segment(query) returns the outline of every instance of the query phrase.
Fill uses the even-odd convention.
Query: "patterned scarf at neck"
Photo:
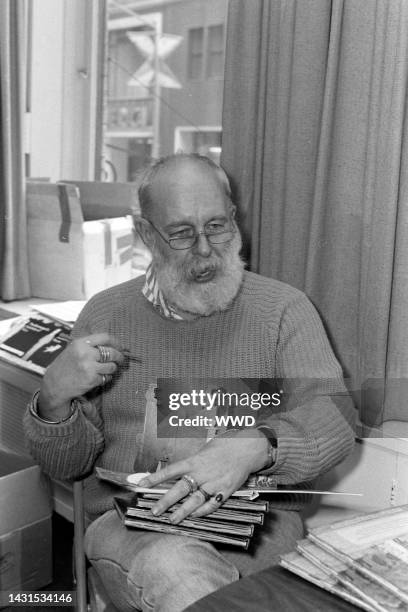
[[[178,314],[168,303],[165,297],[159,287],[156,276],[155,276],[152,263],[150,264],[146,271],[145,283],[142,292],[145,297],[160,313],[163,317],[175,320],[183,320],[183,317]]]

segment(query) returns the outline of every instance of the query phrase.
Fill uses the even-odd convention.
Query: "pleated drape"
[[[1,0],[0,5],[0,220],[0,297],[4,300],[11,300],[30,296],[28,274],[25,195],[24,138],[23,128],[26,99],[26,0]]]
[[[407,167],[408,161],[406,113],[408,62],[408,3],[404,0],[252,0],[230,0],[228,26],[224,101],[222,164],[232,178],[250,254],[250,267],[255,271],[285,281],[305,291],[319,310],[366,423],[372,425],[393,419],[408,420],[404,380],[408,380],[408,281]]]

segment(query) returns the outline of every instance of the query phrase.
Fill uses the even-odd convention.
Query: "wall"
[[[357,496],[344,496],[324,495],[315,497],[306,513],[307,524],[309,528],[345,518],[360,512],[371,512],[397,505],[408,504],[408,438],[401,437],[408,435],[407,428],[403,429],[399,428],[399,432],[393,432],[389,437],[385,430],[382,438],[366,438],[358,439],[353,452],[346,460],[319,479],[318,489],[361,494]]]

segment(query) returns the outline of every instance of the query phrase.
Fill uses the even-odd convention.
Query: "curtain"
[[[249,253],[250,269],[305,290],[321,314],[336,353],[341,362],[365,423],[375,426],[392,419],[408,421],[407,393],[408,365],[408,211],[408,140],[406,114],[408,59],[408,2],[404,0],[254,0],[229,0],[223,120],[222,164],[232,179]]]
[[[23,129],[25,106],[26,54],[25,50],[26,40],[26,7],[25,0],[1,0],[0,5],[0,209],[0,297],[5,301],[29,296],[25,197],[25,176],[23,142],[24,138]]]

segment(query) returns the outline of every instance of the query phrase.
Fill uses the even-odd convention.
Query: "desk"
[[[302,579],[278,566],[274,566],[263,571],[233,583],[206,597],[187,608],[184,612],[219,612],[224,609],[233,612],[357,612],[358,608]]]

